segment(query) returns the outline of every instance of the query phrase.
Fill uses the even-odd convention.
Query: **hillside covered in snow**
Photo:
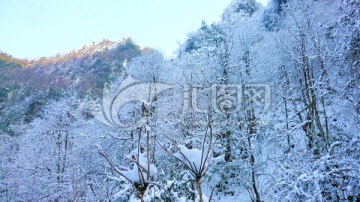
[[[142,48],[129,39],[116,42],[105,40],[62,55],[35,60],[17,59],[5,53],[0,54],[0,201],[213,201],[346,201],[353,202],[360,200],[360,0],[272,0],[267,8],[252,0],[234,0],[224,11],[220,22],[209,24],[203,22],[197,31],[189,33],[186,41],[179,47],[177,56],[169,59],[151,48]]]

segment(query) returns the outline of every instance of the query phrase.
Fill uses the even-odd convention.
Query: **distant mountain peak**
[[[97,53],[98,53],[116,48],[122,45],[133,43],[131,38],[125,38],[121,40],[116,42],[106,39],[105,39],[98,43],[93,42],[92,44],[88,45],[84,45],[81,49],[75,50],[75,49],[68,53],[62,54],[57,54],[54,56],[46,57],[42,57],[39,59],[31,60],[26,63],[26,66],[42,65],[62,63],[68,61],[91,56]]]
[[[59,53],[53,56],[47,57],[42,57],[38,59],[28,60],[30,59],[22,59],[16,58],[4,52],[0,51],[0,60],[6,63],[12,63],[19,66],[24,67],[38,66],[47,65],[52,65],[62,63],[69,61],[92,56],[97,53],[108,51],[124,45],[130,44],[134,44],[131,38],[125,38],[116,42],[106,39],[103,40],[97,43],[93,42],[93,43],[89,45],[85,45],[81,48],[77,50],[74,49],[70,52],[62,54]],[[136,45],[139,50],[146,52],[147,48],[142,48]]]

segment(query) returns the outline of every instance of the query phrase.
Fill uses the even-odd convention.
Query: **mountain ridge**
[[[63,95],[67,92],[73,92],[82,97],[89,95],[95,98],[102,96],[104,84],[108,83],[117,78],[124,68],[123,63],[143,54],[151,49],[146,48],[142,48],[134,43],[131,38],[127,38],[118,42],[113,42],[108,40],[104,40],[96,44],[86,45],[79,50],[64,54],[60,54],[50,57],[33,60],[17,59],[5,53],[0,53],[0,112],[1,116],[0,125],[0,130],[12,134],[9,130],[10,125],[24,121],[31,122],[33,118],[37,116],[41,106],[49,100]]]
[[[44,65],[52,65],[67,62],[73,60],[80,59],[84,57],[90,57],[98,53],[105,52],[123,45],[125,45],[128,43],[133,43],[131,38],[129,37],[118,41],[112,41],[107,39],[103,39],[102,41],[96,43],[94,42],[91,44],[87,44],[82,47],[78,49],[74,49],[71,51],[62,54],[58,53],[52,56],[45,57],[41,57],[37,59],[33,59],[21,58],[14,57],[6,52],[0,51],[0,60],[6,63],[14,63],[22,67],[30,67]],[[147,47],[141,47],[137,45],[137,49],[145,52],[151,49]]]

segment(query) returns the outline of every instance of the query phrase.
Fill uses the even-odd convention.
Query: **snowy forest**
[[[208,24],[204,21],[197,31],[189,33],[186,42],[179,45],[176,58],[167,58],[159,51],[138,46],[129,38],[118,42],[104,41],[67,54],[36,60],[16,59],[3,52],[0,57],[0,201],[122,201],[227,202],[296,201],[300,202],[331,201],[360,202],[360,0],[272,0],[266,8],[254,0],[234,0],[223,12],[220,22]]]

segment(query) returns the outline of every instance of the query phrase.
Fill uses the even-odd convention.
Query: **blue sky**
[[[65,53],[93,42],[99,42],[104,39],[109,39],[116,42],[124,38],[131,37],[139,45],[158,49],[166,55],[171,56],[178,46],[178,42],[184,41],[186,34],[199,28],[203,19],[208,23],[218,21],[224,8],[229,4],[232,0],[100,0],[0,0],[0,50],[19,58],[27,58],[32,59],[54,55],[58,53]]]

